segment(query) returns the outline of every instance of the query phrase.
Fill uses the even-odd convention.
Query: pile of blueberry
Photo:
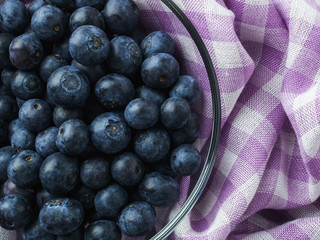
[[[179,64],[173,55],[175,48],[174,40],[165,32],[157,31],[146,35],[138,28],[139,12],[137,5],[131,0],[34,0],[27,9],[20,0],[5,0],[0,6],[0,24],[4,33],[0,33],[0,65],[1,71],[0,100],[0,226],[8,230],[23,229],[23,239],[59,240],[120,239],[122,234],[132,237],[143,235],[153,230],[156,222],[156,213],[153,207],[170,207],[177,201],[179,196],[178,176],[190,176],[198,170],[201,161],[199,151],[191,145],[199,137],[199,120],[189,107],[196,102],[200,94],[199,86],[193,77],[180,74]]]

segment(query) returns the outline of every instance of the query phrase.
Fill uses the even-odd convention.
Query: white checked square
[[[233,92],[223,92],[221,93],[221,97],[223,100],[225,104],[224,106],[225,108],[225,112],[226,116],[229,116],[237,101],[239,96],[243,89],[241,88]]]
[[[263,86],[262,89],[267,92],[271,94],[275,97],[279,99],[280,99],[281,93],[282,84],[284,79],[284,75],[276,74],[275,73],[274,77]]]
[[[246,4],[257,5],[267,5],[269,4],[269,0],[245,0]]]
[[[221,162],[218,168],[218,171],[222,173],[224,176],[228,176],[237,158],[237,155],[227,149],[225,149],[225,151],[221,160]]]
[[[252,41],[260,43],[262,43],[264,42],[265,32],[265,28],[261,27],[259,27],[244,23],[241,23],[240,32],[240,39],[243,41]]]
[[[233,68],[242,67],[243,65],[242,60],[240,56],[238,46],[236,42],[222,42],[212,41],[211,43],[214,49],[214,51],[217,63],[218,68]]]
[[[307,91],[299,95],[294,99],[293,106],[293,110],[296,111],[300,109],[300,108],[305,106],[309,103],[313,102],[318,96],[317,92],[319,86],[315,85],[314,85]],[[314,108],[312,109],[316,110],[314,105]]]
[[[263,120],[265,117],[259,113],[245,106],[243,106],[237,115],[232,124],[233,126],[246,133],[251,135],[260,124]]]
[[[196,52],[194,48],[194,43],[192,39],[190,37],[179,34],[177,36],[179,43],[181,46],[183,53],[184,58],[188,59],[189,60],[194,62],[198,62]]]
[[[291,4],[290,19],[298,19],[303,20],[311,24],[314,24],[316,20],[317,14],[317,10],[311,6],[307,3],[303,1],[299,0],[293,0]]]
[[[297,44],[290,42],[289,42],[287,54],[286,65],[286,67],[291,68],[293,64],[298,57],[301,52],[302,48],[303,50],[303,45],[301,44]]]
[[[244,238],[243,240],[275,240],[275,239],[272,235],[265,231],[259,231],[259,232],[255,234],[251,234],[251,235]]]
[[[282,198],[283,199],[287,201],[288,201],[288,180],[287,176],[286,176],[281,172],[279,172],[277,183],[274,194],[275,195]]]
[[[243,194],[244,198],[245,197],[248,204],[252,201],[253,198],[256,193],[256,191],[259,185],[260,179],[260,178],[257,172],[248,180],[242,185],[237,189]]]

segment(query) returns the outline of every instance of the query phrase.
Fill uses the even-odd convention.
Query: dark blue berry
[[[34,133],[26,129],[22,128],[20,128],[15,131],[11,137],[11,144],[12,148],[14,148],[16,152],[19,152],[23,150],[34,150],[35,148],[35,139],[36,137]]]
[[[152,56],[144,60],[141,66],[141,76],[143,81],[148,87],[161,88],[167,88],[175,84],[179,77],[179,73],[180,69],[179,65],[176,59],[172,55],[165,53],[159,53]]]
[[[60,127],[62,123],[68,120],[73,119],[78,119],[82,120],[83,118],[83,113],[81,109],[79,108],[68,108],[60,106],[56,106],[53,112],[53,118],[54,124],[58,127]]]
[[[90,93],[90,83],[85,73],[81,70],[72,66],[63,66],[54,71],[49,78],[47,85],[47,91],[49,95],[53,98],[56,104],[67,107],[76,107],[83,106],[88,98]]]
[[[33,98],[37,98],[42,96],[45,88],[43,83],[40,79],[35,72],[30,72],[19,70],[15,73],[14,77],[11,81],[11,88],[14,95],[18,98],[22,100],[28,100]]]
[[[68,234],[76,230],[81,225],[84,218],[84,210],[80,202],[76,200],[69,198],[57,198],[46,203],[41,209],[39,215],[40,226],[46,231],[52,234],[59,235],[63,235]]]
[[[36,203],[39,208],[40,208],[47,202],[55,198],[54,197],[54,196],[49,193],[44,189],[43,189],[37,193],[36,196]]]
[[[82,120],[76,119],[71,119],[66,121],[59,127],[58,134],[56,140],[56,145],[60,151],[60,152],[71,155],[77,155],[83,152],[87,149],[89,142],[89,132],[87,126]]]
[[[138,133],[135,138],[134,143],[134,148],[135,152],[143,161],[148,162],[155,162],[160,160],[169,152],[170,148],[170,138],[166,130],[162,128],[152,128],[145,130]]]
[[[69,192],[77,185],[79,177],[79,168],[77,159],[63,154],[59,152],[58,153],[54,153],[47,157],[43,162],[40,168],[40,180],[44,189],[54,196],[65,196]]]
[[[25,227],[22,233],[23,240],[56,240],[56,236],[47,232],[41,227],[38,219],[34,219],[26,228]]]
[[[7,88],[11,89],[11,79],[13,79],[16,71],[12,69],[3,69],[1,73],[1,83]]]
[[[184,76],[180,76],[178,81],[177,82],[173,87],[170,92],[170,97],[179,97],[183,98],[188,101],[188,102],[191,106],[193,104],[199,99],[200,95],[200,90],[197,82],[192,76],[186,75],[182,75]]]
[[[0,144],[1,144],[5,143],[8,139],[8,124],[2,120],[0,118]]]
[[[125,36],[119,36],[112,39],[110,43],[110,53],[107,62],[108,67],[110,72],[114,72],[128,76],[134,76],[139,71],[143,58],[142,53],[139,46],[132,38]]]
[[[199,124],[199,120],[196,114],[192,113],[191,112],[191,116],[183,126],[179,129],[174,130],[170,130],[169,132],[173,146],[178,146],[182,144],[187,143],[191,144],[195,142],[199,136],[200,132],[199,133],[200,128]]]
[[[92,157],[82,163],[80,171],[80,178],[83,183],[83,184],[92,189],[98,190],[106,186],[107,186],[111,179],[110,169],[110,165],[108,161],[105,158],[101,157]]]
[[[72,232],[68,234],[64,235],[60,235],[54,240],[83,240],[84,231],[82,227],[80,227],[78,228]]]
[[[28,199],[21,195],[15,194],[11,194],[4,197],[0,200],[0,226],[6,229],[10,230],[14,230],[25,227],[26,226],[30,223],[33,217],[34,212],[32,208],[31,204]]]
[[[21,122],[25,127],[31,131],[35,132],[39,132],[47,128],[51,125],[52,121],[52,110],[49,104],[43,100],[39,99],[31,99],[27,101],[21,106],[21,107],[19,111],[19,118]]]
[[[5,146],[7,147],[2,147],[0,150],[0,181],[1,183],[5,181],[6,181],[7,177],[7,166],[8,166],[11,159],[14,154],[16,153],[14,149],[10,146]]]
[[[27,198],[30,202],[30,203],[34,203],[33,202],[35,198],[35,192],[33,189],[27,188],[26,189],[24,188],[19,187],[8,179],[7,180],[3,186],[3,192],[4,196],[6,196],[12,194],[16,194],[21,195]]]
[[[39,133],[36,138],[35,141],[35,148],[36,150],[41,156],[45,158],[52,154],[52,153],[57,152],[59,151],[56,145],[56,139],[58,132],[58,128],[54,127],[50,127],[45,130]]]
[[[24,4],[21,2],[17,0],[5,0],[0,6],[0,21],[3,29],[8,32],[15,35],[20,34],[24,31],[29,24],[29,15],[27,10]]]
[[[95,26],[90,25],[86,25],[78,28],[73,32],[70,38],[69,43],[69,50],[71,55],[74,60],[83,65],[87,66],[96,65],[105,61],[109,55],[110,47],[109,41],[107,36],[105,32],[99,28]]]
[[[0,33],[0,68],[8,68],[12,67],[12,64],[9,57],[9,46],[14,37],[11,34],[7,33]]]
[[[93,143],[96,148],[105,153],[111,154],[112,153],[116,153],[121,151],[127,147],[130,141],[131,137],[131,132],[130,128],[127,124],[124,119],[120,114],[112,112],[108,112],[102,114],[95,118],[91,124],[90,128],[91,138]]]
[[[106,1],[107,0],[75,0],[73,1],[76,8],[80,8],[86,6],[94,7],[95,8],[99,10],[100,11],[104,8]]]
[[[193,146],[189,144],[183,144],[173,150],[170,160],[173,171],[178,174],[184,176],[189,176],[194,174],[199,169],[201,162],[201,156],[198,150]]]
[[[173,178],[169,177],[157,172],[150,172],[152,173],[146,174],[139,186],[139,192],[143,199],[147,202],[155,206],[160,207],[165,207],[172,206],[178,200],[180,192],[179,185]]]
[[[138,24],[139,16],[139,10],[136,4],[131,0],[108,0],[103,10],[103,15],[104,15],[107,27],[110,31],[116,34],[123,35],[127,35],[133,32]]]
[[[119,74],[113,73],[105,76],[98,81],[95,87],[95,95],[99,103],[109,110],[118,109],[122,109],[134,98],[135,92],[134,86],[130,80],[126,77]]]
[[[8,122],[16,118],[17,117],[18,109],[16,102],[16,101],[13,97],[4,95],[0,96],[0,119]]]
[[[73,0],[50,0],[51,3],[59,8],[65,8],[69,6],[72,1]]]
[[[144,173],[144,165],[140,159],[134,154],[129,152],[126,152],[114,158],[113,162],[112,160],[111,172],[113,179],[118,183],[123,186],[133,186],[137,184],[142,178]]]
[[[109,220],[99,220],[101,221],[97,221],[90,224],[85,231],[84,238],[84,240],[121,240],[121,233],[119,229],[115,223]]]
[[[182,127],[186,124],[188,120],[191,116],[191,111],[190,106],[186,100],[182,98],[176,97],[171,97],[166,100],[161,106],[160,111],[160,118],[162,123],[166,128],[173,129],[178,129]]]
[[[144,56],[146,58],[158,53],[167,53],[173,55],[175,48],[175,44],[172,38],[166,33],[162,31],[155,31],[146,36],[142,41],[140,45]]]
[[[78,187],[72,191],[69,195],[73,198],[79,201],[82,205],[84,209],[90,209],[94,207],[94,199],[96,195],[96,192],[93,190],[83,185],[79,186],[81,187]]]
[[[53,54],[57,54],[59,55],[67,61],[70,62],[72,61],[72,58],[69,51],[69,37],[63,39],[58,42],[55,42],[53,45],[52,52]]]
[[[49,55],[44,58],[40,66],[39,72],[41,77],[43,81],[47,82],[51,74],[57,69],[63,66],[69,65],[68,64],[68,62],[58,54],[52,54],[54,55]]]
[[[137,201],[132,203],[128,205],[123,209],[119,218],[119,227],[122,233],[130,237],[135,237],[147,234],[149,232],[154,228],[156,221],[156,213],[153,207],[149,204],[145,202],[141,201]]]
[[[159,107],[161,106],[164,101],[168,98],[167,94],[163,91],[162,90],[150,88],[146,86],[142,86],[136,89],[136,97],[139,98],[143,98],[153,102]]]
[[[30,70],[34,68],[39,65],[42,59],[44,52],[43,47],[41,41],[37,38],[33,32],[29,32],[19,36],[14,39],[11,43],[9,47],[9,52],[10,60],[15,67],[22,70]]]
[[[69,21],[69,27],[71,32],[75,31],[78,27],[85,25],[92,25],[97,27],[103,30],[105,30],[105,21],[103,15],[95,8],[87,6],[78,9],[71,14]]]
[[[42,159],[39,154],[31,150],[24,150],[12,157],[7,169],[7,174],[9,179],[15,184],[20,187],[25,188],[31,188],[35,187],[40,183],[39,176],[39,170],[42,163]]]
[[[124,112],[124,115],[125,119],[129,125],[133,128],[138,129],[146,129],[152,127],[158,122],[159,116],[159,107],[153,102],[146,99],[141,98],[137,98],[137,99],[132,100],[127,106]]]
[[[62,38],[66,32],[68,28],[68,20],[66,16],[63,11],[56,7],[51,5],[44,5],[36,11],[34,13],[31,20],[31,28],[39,39],[51,42],[57,41],[57,40]]]
[[[34,13],[36,11],[42,7],[43,6],[47,4],[48,3],[44,0],[34,0],[29,4],[28,8],[29,14],[31,17]]]
[[[104,62],[93,66],[85,66],[73,60],[71,65],[80,69],[85,72],[90,81],[92,86],[94,86],[98,80],[107,74],[107,69]]]
[[[106,218],[112,218],[117,216],[117,215],[127,202],[128,195],[126,189],[117,184],[112,184],[99,191],[96,196],[94,201],[95,209],[100,213]]]

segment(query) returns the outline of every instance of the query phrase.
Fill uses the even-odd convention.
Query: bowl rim
[[[198,32],[187,16],[184,13],[172,0],[161,0],[176,16],[181,22],[189,33],[195,44],[204,62],[210,85],[212,104],[213,118],[209,149],[202,171],[194,188],[176,216],[161,229],[158,233],[153,236],[150,240],[161,240],[167,238],[181,221],[191,210],[197,202],[205,187],[210,177],[215,162],[221,133],[221,103],[219,87],[217,78],[213,64],[209,53],[203,41]]]

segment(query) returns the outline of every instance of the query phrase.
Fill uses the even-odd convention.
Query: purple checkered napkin
[[[320,0],[175,0],[174,2],[184,11],[201,35],[213,60],[219,82],[222,102],[222,132],[221,141],[215,166],[207,186],[193,210],[178,226],[168,240],[202,240],[245,239],[249,240],[298,239],[320,239],[320,158]],[[205,149],[208,145],[211,129],[210,123],[212,119],[209,84],[203,62],[192,40],[180,22],[160,0],[135,0],[141,12],[141,24],[149,31],[161,29],[168,32],[176,42],[178,58],[181,63],[182,73],[194,76],[201,82],[202,99],[193,106],[201,121],[201,135],[195,145],[200,149]],[[159,226],[173,217],[186,197],[190,187],[194,185],[199,174],[185,179],[181,183],[181,199],[168,216],[159,214]],[[0,240],[17,239],[3,235]]]

